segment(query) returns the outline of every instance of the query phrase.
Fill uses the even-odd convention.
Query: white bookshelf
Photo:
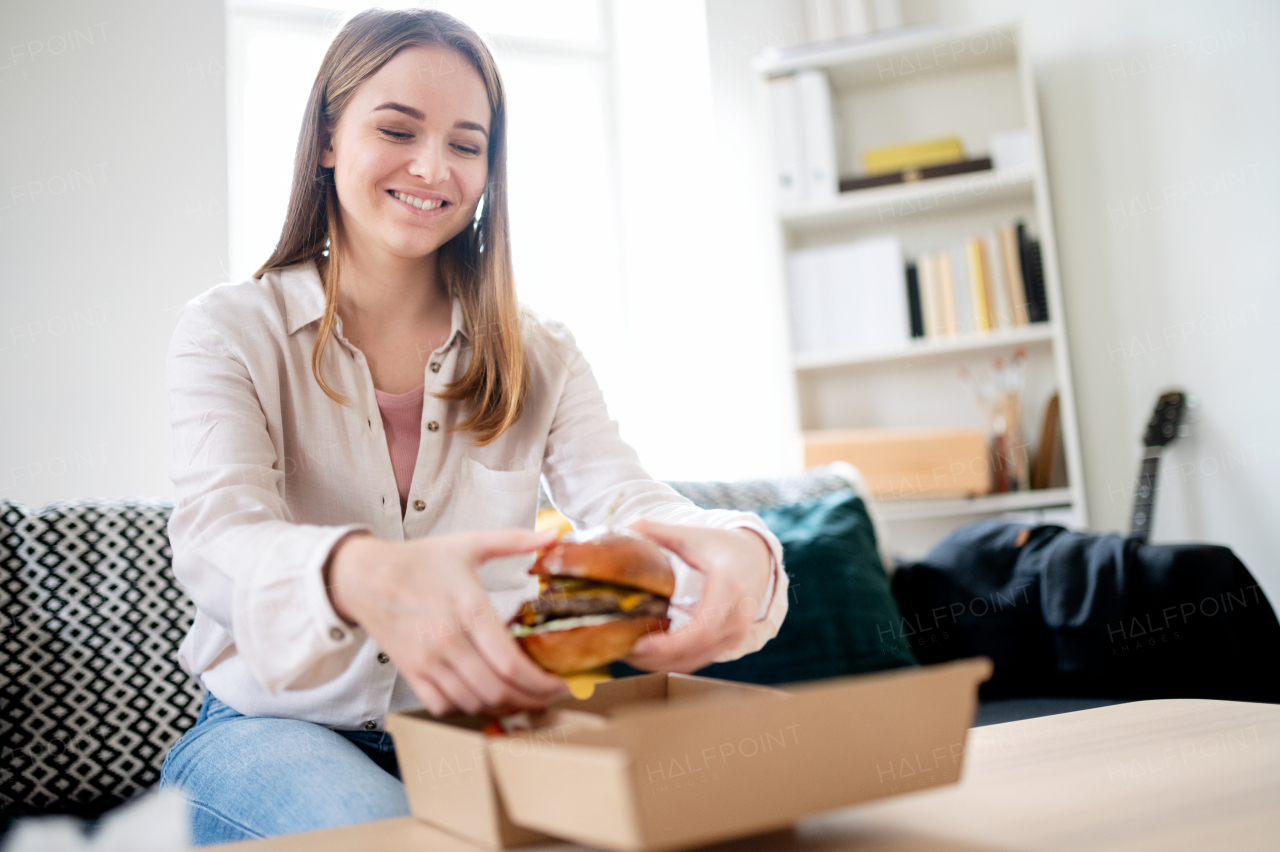
[[[1023,417],[1026,439],[1038,450],[1045,405],[1057,391],[1068,479],[1067,487],[995,494],[967,499],[879,501],[894,552],[910,557],[920,556],[951,529],[982,517],[1007,516],[1084,526],[1087,519],[1081,460],[1054,231],[1034,83],[1025,54],[1019,24],[961,31],[930,27],[889,33],[858,42],[832,42],[755,60],[761,104],[768,104],[768,80],[812,67],[825,70],[831,85],[837,169],[842,176],[855,174],[867,148],[959,135],[969,157],[987,156],[989,134],[1023,128],[1029,133],[1034,156],[1029,167],[978,172],[841,193],[821,200],[777,205],[776,219],[783,251],[889,235],[898,237],[908,259],[1017,218],[1026,222],[1041,244],[1049,321],[941,338],[917,338],[898,348],[873,352],[808,351],[792,353],[792,365],[800,430],[859,428],[984,427],[979,410],[956,374],[960,365],[984,371],[994,356],[1010,357],[1019,345],[1028,351]],[[768,110],[763,110],[765,149],[771,152],[773,133]],[[776,279],[786,288],[785,264],[779,256]]]

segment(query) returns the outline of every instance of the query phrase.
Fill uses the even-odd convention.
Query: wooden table
[[[1205,850],[1280,850],[1280,705],[1182,699],[1136,702],[971,729],[961,784],[908,793],[809,817],[792,829],[715,846],[719,852],[870,850],[877,852],[993,852],[997,850],[1110,850],[1166,852]],[[476,852],[476,847],[409,817],[354,826],[223,846],[237,852]],[[522,852],[565,852],[584,848],[574,843],[524,847]]]

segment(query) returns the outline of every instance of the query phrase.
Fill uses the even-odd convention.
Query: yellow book
[[[1000,285],[994,280],[991,263],[992,259],[988,251],[986,240],[980,236],[974,239],[977,246],[982,273],[982,278],[991,329],[1010,325],[1004,290],[997,292],[996,287]],[[1005,311],[1002,316],[1002,305]]]
[[[864,152],[864,162],[865,170],[868,175],[878,175],[963,161],[965,157],[962,142],[957,136],[948,138],[916,143],[872,149]]]
[[[966,242],[966,249],[969,271],[970,285],[974,310],[974,324],[977,331],[989,331],[993,326],[983,273],[983,263],[981,253],[981,245],[979,240],[971,239]]]

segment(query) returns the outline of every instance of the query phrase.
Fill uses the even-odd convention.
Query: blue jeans
[[[389,733],[335,730],[309,722],[265,716],[243,716],[207,691],[195,724],[170,748],[161,767],[160,788],[178,787],[190,803],[192,841],[197,846],[302,832],[409,815],[409,809]]]

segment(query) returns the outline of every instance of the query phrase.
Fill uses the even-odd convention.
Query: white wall
[[[5,117],[0,142],[0,439],[0,497],[34,505],[75,497],[173,494],[168,474],[171,451],[163,362],[178,310],[189,298],[224,279],[227,247],[223,5],[221,0],[95,0],[66,0],[55,3],[0,3],[0,113]]]
[[[1126,530],[1144,423],[1160,390],[1177,384],[1199,397],[1192,436],[1169,449],[1152,534],[1156,542],[1196,540],[1229,544],[1254,572],[1273,601],[1280,601],[1280,449],[1274,437],[1280,418],[1280,335],[1280,268],[1273,262],[1280,228],[1277,145],[1280,140],[1280,4],[1258,0],[1160,0],[1038,0],[918,0],[904,5],[909,17],[965,26],[1023,19],[1037,83],[1051,184],[1092,527],[1101,530]],[[710,42],[727,42],[740,33],[765,32],[787,17],[803,17],[803,5],[789,0],[707,0]],[[716,115],[749,110],[747,56],[716,78]],[[743,241],[735,264],[772,265],[776,244]],[[734,214],[755,221],[756,212]]]

